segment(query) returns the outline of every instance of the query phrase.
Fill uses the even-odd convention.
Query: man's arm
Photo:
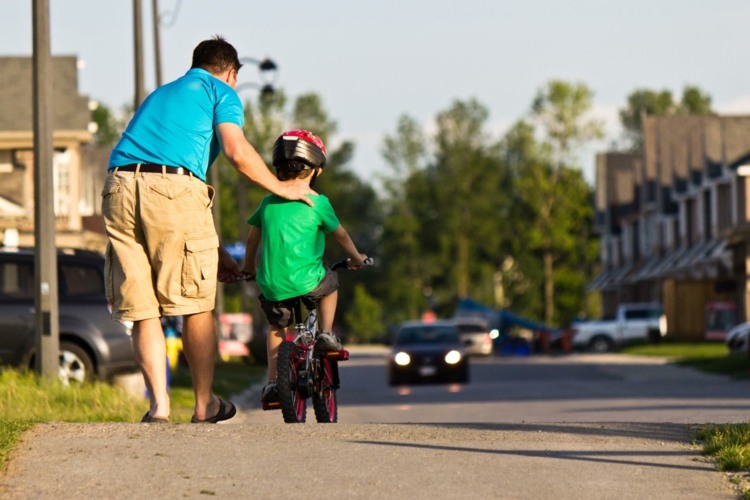
[[[219,262],[218,273],[218,280],[221,282],[226,282],[231,283],[236,281],[240,274],[237,263],[234,259],[224,247],[220,245],[218,249]]]
[[[267,167],[262,158],[245,137],[241,127],[233,123],[221,123],[216,126],[223,153],[238,172],[261,187],[283,198],[290,200],[300,200],[312,206],[312,201],[307,198],[307,194],[316,194],[307,183],[303,183],[291,181],[280,182]]]

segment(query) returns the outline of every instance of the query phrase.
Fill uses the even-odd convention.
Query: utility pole
[[[135,88],[134,111],[136,111],[145,98],[144,76],[143,65],[143,41],[142,18],[141,0],[133,0],[134,26],[134,33],[135,79]]]
[[[50,44],[49,0],[33,0],[33,65],[32,76],[34,149],[35,263],[34,283],[35,287],[35,345],[36,349],[35,370],[43,376],[51,378],[59,375],[59,328],[57,258],[55,238],[54,192],[53,173],[53,141],[51,104],[52,82],[52,62]]]
[[[155,68],[156,88],[160,87],[162,84],[161,57],[160,41],[159,16],[158,0],[152,0],[153,35],[154,41],[154,56]]]

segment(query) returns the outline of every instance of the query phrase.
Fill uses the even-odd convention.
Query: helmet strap
[[[321,167],[315,167],[314,170],[312,177],[310,181],[310,187],[313,187],[315,181],[318,175],[320,168]]]

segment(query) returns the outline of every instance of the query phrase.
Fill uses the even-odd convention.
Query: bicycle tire
[[[299,351],[292,341],[283,341],[279,348],[278,357],[277,387],[283,418],[286,423],[304,423],[306,419],[306,401],[300,394],[297,383],[298,379]]]
[[[312,396],[312,401],[317,423],[336,423],[338,418],[338,408],[334,372],[334,361],[328,359],[324,357],[321,360],[318,377],[318,382],[319,386]]]

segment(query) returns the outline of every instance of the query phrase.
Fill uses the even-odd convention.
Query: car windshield
[[[456,324],[457,327],[461,333],[483,333],[488,330],[483,326],[478,324]]]
[[[459,343],[457,332],[453,327],[447,326],[420,326],[418,327],[408,327],[401,330],[398,336],[396,344],[401,345],[425,344],[442,343]]]

